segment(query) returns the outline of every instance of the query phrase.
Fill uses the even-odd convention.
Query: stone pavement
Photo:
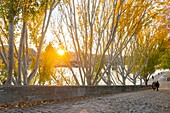
[[[43,105],[32,106],[23,108],[18,108],[8,109],[0,111],[0,113],[170,113],[170,89],[159,89],[159,91],[146,90],[142,91],[125,93],[115,94],[97,97],[95,98],[87,98],[78,100],[68,101],[53,104]]]

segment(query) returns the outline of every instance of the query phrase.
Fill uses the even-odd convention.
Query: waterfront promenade
[[[98,97],[90,98],[86,98],[78,100],[74,100],[61,102],[50,104],[42,105],[32,106],[21,108],[15,108],[3,110],[0,111],[0,113],[170,113],[170,89],[159,89],[159,91],[154,91],[150,89],[151,90],[146,90],[133,92],[114,94],[112,94]]]

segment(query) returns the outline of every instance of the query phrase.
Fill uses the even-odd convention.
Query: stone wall
[[[70,98],[80,97],[85,96],[92,96],[106,94],[117,93],[135,91],[149,89],[151,89],[151,86],[147,86],[141,85],[133,86],[127,85],[129,86],[9,86],[11,87],[4,86],[0,86],[0,104],[9,103],[14,103],[26,101],[30,102],[32,101],[36,101],[55,100],[60,100]]]

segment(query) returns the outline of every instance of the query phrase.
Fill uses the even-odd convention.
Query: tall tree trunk
[[[107,85],[110,86],[111,84],[111,66],[109,66],[107,73],[108,78]]]
[[[87,81],[87,85],[92,85],[91,79],[92,81],[91,76],[89,71],[88,71],[85,73],[87,77],[86,76]]]
[[[20,40],[19,50],[18,57],[18,81],[17,81],[19,86],[20,84],[21,86],[22,79],[21,81],[22,69],[22,62],[23,48],[24,41],[26,30],[26,22],[23,22],[22,34]]]
[[[145,83],[145,85],[148,85],[148,79],[144,79]]]
[[[10,20],[9,23],[9,40],[8,44],[9,42],[8,55],[8,73],[7,80],[5,84],[7,85],[11,85],[12,83],[12,79],[13,69],[14,65],[13,67],[14,63],[14,55],[13,50],[14,52],[13,48],[14,44],[14,26],[13,21]]]
[[[24,66],[23,69],[23,73],[24,85],[27,85],[27,72],[28,58],[28,39],[27,41],[28,36],[27,31],[27,27],[26,30],[26,35],[25,33],[26,36],[24,42],[24,49],[25,47],[24,52],[23,62]]]

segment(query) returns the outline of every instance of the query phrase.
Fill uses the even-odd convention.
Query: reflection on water
[[[83,80],[85,80],[83,72],[82,74],[80,74],[79,68],[72,68],[72,72],[68,67],[59,67],[57,68],[56,69],[56,74],[57,80],[52,83],[54,85],[74,85],[76,84],[74,79],[73,74],[73,72],[75,76],[76,74],[76,77],[78,80],[81,86],[82,84],[81,75],[82,75]],[[116,76],[113,75],[116,75],[116,72],[114,71],[111,72],[112,78],[112,80],[113,78],[115,82],[116,80]],[[126,80],[126,85],[132,85],[134,84],[127,79]],[[99,85],[106,85],[104,81],[102,79],[99,83]],[[138,78],[136,81],[136,85],[139,85],[140,84],[140,80]],[[121,84],[117,82],[116,85],[121,85]],[[105,77],[106,78],[107,78],[106,74]],[[85,84],[87,85],[86,81]],[[121,77],[120,78],[121,80]]]

